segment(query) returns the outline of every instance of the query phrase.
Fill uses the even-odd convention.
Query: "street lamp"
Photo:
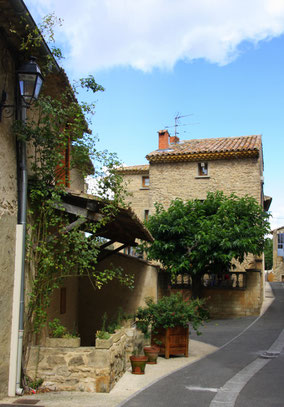
[[[40,69],[36,62],[36,57],[31,57],[29,61],[21,65],[17,72],[17,79],[22,102],[22,107],[28,108],[32,104],[34,100],[38,99],[39,94],[43,83],[43,77],[41,73]],[[15,105],[7,105],[5,104],[7,97],[6,91],[3,89],[0,104],[0,121],[1,121],[3,109],[12,109],[16,107]]]
[[[38,98],[43,82],[43,78],[39,67],[36,62],[36,57],[31,57],[29,62],[24,63],[18,70],[17,74],[19,86],[21,96],[26,106],[30,106],[32,102]]]

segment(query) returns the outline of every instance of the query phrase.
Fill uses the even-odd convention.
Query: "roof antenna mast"
[[[178,112],[175,117],[174,119],[175,121],[175,125],[173,126],[165,126],[165,129],[173,128],[174,126],[175,130],[175,137],[177,137],[179,133],[177,129],[177,128],[183,126],[187,126],[191,124],[180,124],[179,120],[182,118],[190,116],[192,116],[192,114],[182,115]]]

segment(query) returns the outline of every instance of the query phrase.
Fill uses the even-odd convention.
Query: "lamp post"
[[[24,324],[25,268],[25,258],[27,203],[27,187],[28,183],[26,155],[26,142],[22,137],[16,141],[17,145],[18,192],[18,220],[16,230],[15,270],[13,300],[11,340],[9,376],[9,386],[8,393],[10,397],[16,394],[20,395],[24,392],[21,386],[21,372]],[[31,57],[29,62],[23,64],[17,71],[17,76],[19,93],[21,97],[19,106],[5,105],[6,95],[5,91],[2,92],[2,100],[0,104],[0,122],[3,109],[19,108],[19,118],[24,124],[26,121],[26,111],[38,97],[40,92],[43,81],[43,77],[34,57]]]

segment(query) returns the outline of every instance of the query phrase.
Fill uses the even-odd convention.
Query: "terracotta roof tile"
[[[151,160],[152,157],[163,156],[182,155],[186,154],[217,153],[230,152],[253,151],[261,151],[261,135],[253,135],[251,136],[243,136],[239,137],[197,139],[189,140],[182,141],[176,144],[171,144],[168,149],[162,150],[156,150],[147,155],[147,159]]]
[[[118,168],[118,171],[121,172],[127,172],[138,173],[145,172],[149,171],[149,165],[133,165],[135,166],[130,166],[122,167]]]

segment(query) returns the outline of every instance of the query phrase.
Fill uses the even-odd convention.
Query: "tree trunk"
[[[202,290],[201,275],[197,274],[194,274],[191,276],[192,280],[192,297],[193,299],[200,298],[202,295]]]

